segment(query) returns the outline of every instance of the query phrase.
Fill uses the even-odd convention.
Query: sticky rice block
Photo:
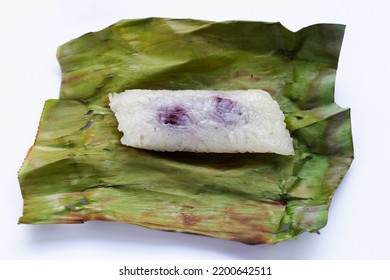
[[[122,144],[133,147],[151,150],[171,152],[180,151],[210,153],[275,153],[283,155],[292,155],[294,152],[291,138],[284,121],[284,115],[278,105],[266,91],[260,90],[217,91],[197,90],[180,90],[176,91],[164,90],[128,90],[119,94],[109,94],[110,106],[119,123],[118,129],[123,132]]]

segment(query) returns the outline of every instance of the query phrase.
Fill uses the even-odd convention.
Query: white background
[[[0,111],[0,259],[272,259],[390,259],[390,152],[389,137],[390,121],[388,109],[390,102],[389,84],[390,80],[390,0],[348,1],[337,0],[327,1],[279,0],[255,1],[199,1],[150,1],[146,0],[128,1],[111,0],[107,1],[89,0],[40,1],[0,0],[0,89],[2,100]],[[330,210],[328,224],[319,234],[303,234],[299,238],[274,245],[247,246],[236,242],[185,234],[156,231],[131,225],[105,222],[90,222],[80,225],[17,225],[23,203],[17,178],[17,172],[29,148],[33,143],[45,99],[58,98],[60,83],[60,70],[56,58],[57,46],[90,31],[97,31],[122,19],[142,18],[151,16],[202,19],[220,21],[231,20],[278,21],[291,30],[296,31],[308,25],[325,22],[330,23],[342,23],[347,25],[336,81],[336,101],[340,106],[352,108],[352,120],[355,149],[355,159],[333,200]]]

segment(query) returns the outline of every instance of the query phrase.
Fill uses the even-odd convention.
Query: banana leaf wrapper
[[[233,21],[225,22],[214,22],[184,19],[149,18],[134,20],[122,20],[100,31],[88,33],[59,47],[57,55],[62,71],[60,97],[45,103],[36,140],[19,171],[19,179],[24,202],[23,215],[18,222],[27,224],[78,223],[93,220],[102,220],[128,223],[161,230],[183,232],[239,241],[247,244],[274,243],[293,238],[304,232],[317,232],[326,225],[331,199],[354,159],[350,117],[350,110],[341,108],[334,101],[334,88],[336,72],[345,26],[338,24],[315,24],[293,33],[278,23]],[[108,93],[133,89],[210,89],[223,90],[260,88],[268,91],[279,104],[286,117],[286,124],[293,137],[295,153],[292,157],[273,154],[211,154],[155,152],[123,146],[120,142],[122,135],[117,129],[118,123],[108,105]]]

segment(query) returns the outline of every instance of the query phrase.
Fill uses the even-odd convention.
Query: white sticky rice
[[[128,90],[120,94],[114,93],[109,95],[111,109],[115,114],[119,124],[118,129],[123,132],[122,144],[133,147],[151,150],[172,152],[177,151],[212,153],[275,153],[283,155],[290,155],[294,153],[291,137],[284,121],[284,115],[279,106],[266,91],[260,90],[224,91],[186,90],[171,91],[167,90]]]

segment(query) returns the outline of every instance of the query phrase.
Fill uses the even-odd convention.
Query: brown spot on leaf
[[[100,199],[101,204],[105,205],[103,204],[108,203],[109,203],[113,201],[114,199],[112,197],[106,196],[108,197],[104,197]]]
[[[196,225],[199,221],[199,218],[198,218],[194,215],[190,213],[186,212],[182,212],[181,215],[182,221],[184,225],[188,226],[192,226]]]
[[[250,77],[252,82],[257,82],[261,81],[261,78],[258,76],[254,76],[253,73]]]
[[[94,214],[89,214],[86,219],[86,221],[98,220],[101,221],[115,221],[117,220],[113,218],[106,215],[102,213],[92,213]]]
[[[256,245],[260,244],[271,243],[264,238],[260,235],[256,235],[258,236],[243,237],[241,236],[237,237],[240,239],[235,239],[233,238],[232,240],[238,241],[245,244],[250,245]]]
[[[76,74],[70,75],[72,74],[67,74],[63,75],[62,85],[63,84],[67,84],[72,83],[80,79],[81,79],[89,74],[88,72],[84,72],[86,73],[75,75]]]
[[[233,76],[234,78],[245,77],[249,76],[251,74],[248,71],[244,70],[239,70],[235,72],[234,71]]]
[[[229,82],[229,77],[225,76],[224,76],[220,78],[220,81],[225,83]]]
[[[157,211],[155,212],[149,211],[145,211],[144,213],[143,211],[141,215],[144,217],[149,218],[157,218],[159,217],[159,213]]]
[[[269,87],[265,87],[267,88],[263,88],[261,89],[267,92],[272,95],[275,95],[277,93],[277,89]]]
[[[214,169],[221,170],[226,170],[238,168],[243,166],[244,164],[241,162],[235,161],[237,162],[231,161],[227,161],[229,162],[222,162],[216,163],[210,166]]]
[[[192,209],[195,207],[193,206],[185,203],[181,205],[182,209]]]
[[[271,221],[273,216],[281,216],[284,212],[285,207],[279,203],[272,203],[251,201],[247,201],[241,205],[235,205],[225,208],[225,227],[231,229],[229,233],[229,239],[235,240],[247,244],[257,244],[266,243],[270,244],[274,242],[270,238],[278,227],[279,223],[279,219],[275,218],[275,223],[265,223],[262,221]],[[241,209],[252,209],[252,211],[245,212]]]

